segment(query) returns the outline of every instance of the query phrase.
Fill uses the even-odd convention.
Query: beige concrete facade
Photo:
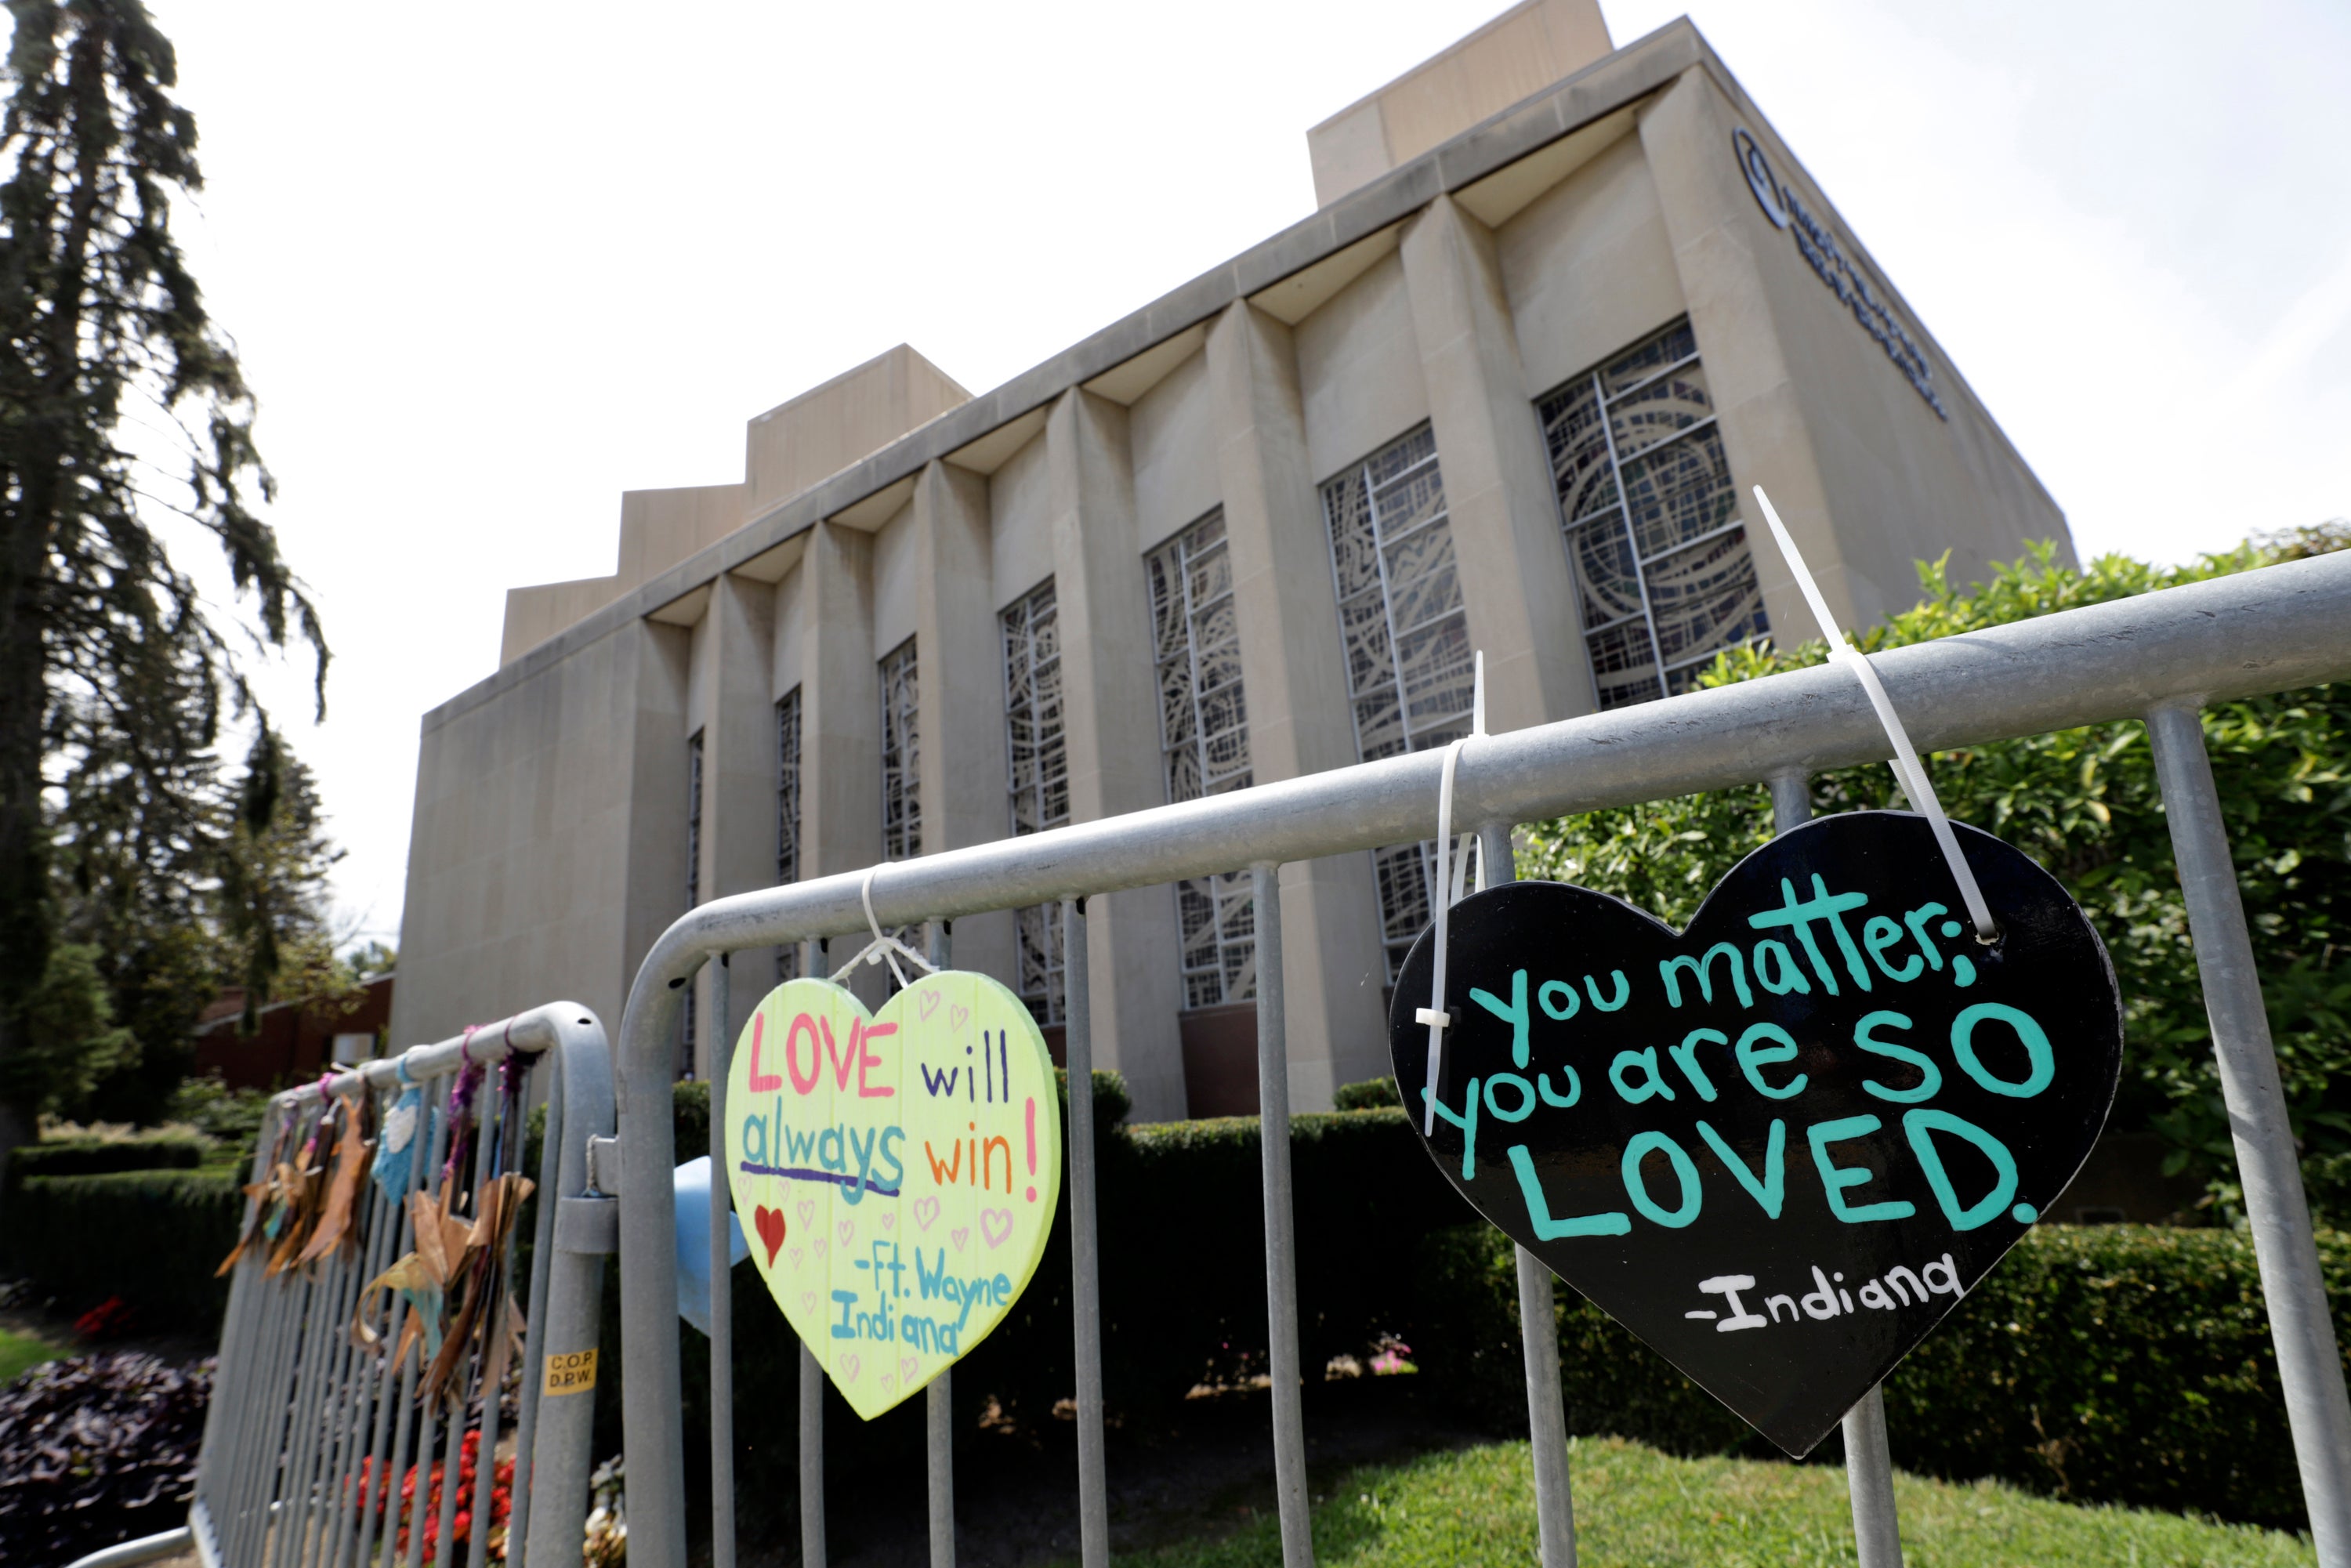
[[[1749,485],[1769,486],[1841,613],[1867,622],[1913,600],[1913,560],[1949,553],[1962,579],[2045,538],[2071,552],[2064,519],[1915,314],[1687,22],[1612,52],[1592,0],[1532,0],[1311,132],[1319,213],[995,391],[975,397],[904,346],[751,421],[740,481],[625,496],[614,575],[511,591],[499,671],[425,716],[393,1038],[405,1043],[559,995],[578,998],[615,1025],[634,965],[686,902],[771,884],[788,838],[801,877],[862,870],[883,856],[885,661],[911,647],[915,677],[893,731],[918,743],[900,760],[925,853],[1011,834],[1022,747],[1045,746],[1077,822],[1165,802],[1193,751],[1173,713],[1238,724],[1249,780],[1264,783],[1356,763],[1378,740],[1388,699],[1411,737],[1456,721],[1450,659],[1485,652],[1494,728],[1544,723],[1629,699],[1593,661],[1621,634],[1670,683],[1682,605],[1758,606],[1737,635],[1808,626],[1775,553],[1740,544]],[[1126,1074],[1141,1116],[1185,1114],[1210,1030],[1246,1027],[1246,977],[1217,979],[1215,942],[1174,889],[1096,899],[1088,920],[1096,1060]],[[1284,946],[1292,1100],[1305,1109],[1384,1069],[1387,891],[1365,854],[1284,868]],[[1607,410],[1609,479],[1638,504],[1625,520],[1644,560],[1639,616],[1612,620],[1578,544],[1604,525],[1562,476],[1595,462],[1562,410],[1587,387]],[[1019,983],[1024,948],[1011,911],[955,923],[955,961]],[[1220,539],[1222,564],[1191,582],[1208,610],[1155,609],[1154,563]],[[1017,659],[1057,654],[1050,722],[1013,733]],[[1354,529],[1383,552],[1377,602],[1333,560]],[[1240,716],[1207,671],[1219,626],[1237,646]],[[687,865],[689,750],[700,737],[699,862]],[[774,954],[734,958],[737,998],[769,983]],[[1050,586],[1055,636],[1041,643],[1017,630]],[[1657,342],[1679,345],[1654,373],[1624,357]],[[794,704],[799,749],[787,758],[778,726]]]
[[[1308,131],[1318,205],[1325,205],[1611,53],[1612,45],[1597,0],[1524,0],[1428,61]]]

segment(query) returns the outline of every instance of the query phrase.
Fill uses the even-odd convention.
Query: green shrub
[[[5,1245],[10,1265],[75,1307],[118,1296],[158,1320],[194,1332],[216,1333],[227,1301],[228,1281],[212,1275],[235,1241],[246,1202],[238,1177],[223,1173],[183,1169],[122,1171],[99,1175],[26,1176],[10,1197]]]
[[[205,1135],[248,1154],[257,1141],[266,1118],[271,1094],[260,1089],[230,1090],[218,1071],[206,1076],[183,1079],[169,1103],[168,1116],[171,1121],[191,1124]]]
[[[2183,1169],[2206,1181],[2224,1208],[2236,1206],[2233,1145],[2164,810],[2143,723],[2128,721],[1987,744],[1928,757],[1935,789],[1949,815],[2010,841],[2056,875],[2083,906],[2114,960],[2126,1012],[2125,1061],[2111,1126],[2159,1133],[2170,1145],[2167,1174]],[[2295,1138],[2309,1159],[2309,1196],[2321,1214],[2351,1224],[2351,682],[2214,705],[2201,715]],[[1722,874],[1772,834],[1769,793],[1756,785],[1530,823],[1521,834],[1519,874],[1573,882],[1621,896],[1669,923],[1683,924]],[[1921,602],[1858,636],[1865,652],[1903,646],[2239,572],[2342,544],[2321,529],[2165,569],[2111,554],[2077,570],[2061,565],[2044,545],[1968,588],[1950,582],[1943,563],[1920,563]],[[1815,813],[1902,805],[1884,765],[1822,773],[1810,787]],[[1719,657],[1698,684],[1722,685],[1822,663],[1825,643],[1736,649]]]
[[[1334,1093],[1334,1106],[1339,1111],[1370,1110],[1400,1105],[1400,1096],[1395,1079],[1391,1075],[1340,1087]]]
[[[2298,1489],[2251,1242],[2232,1231],[2042,1226],[2030,1234],[1886,1384],[1896,1462],[1951,1478],[1997,1477],[2073,1500],[2149,1504],[2282,1525],[2301,1520]],[[1426,1390],[1503,1429],[1524,1427],[1524,1390],[1512,1247],[1470,1214],[1422,1150],[1399,1106],[1295,1117],[1291,1150],[1301,1356],[1309,1376],[1340,1354],[1364,1354],[1390,1334],[1410,1343]],[[1259,1126],[1249,1117],[1125,1127],[1126,1092],[1114,1074],[1095,1075],[1104,1392],[1113,1409],[1132,1416],[1167,1409],[1197,1383],[1262,1371],[1267,1346]],[[6,1246],[16,1266],[77,1304],[116,1294],[188,1326],[217,1325],[227,1286],[210,1276],[235,1239],[244,1203],[235,1176],[205,1170],[27,1176],[12,1203]],[[1633,1437],[1677,1454],[1769,1454],[1761,1438],[1585,1301],[1560,1290],[1562,1368],[1573,1430]],[[1064,1204],[1034,1280],[1002,1325],[955,1370],[957,1423],[969,1428],[990,1403],[1013,1419],[1041,1425],[1074,1389],[1070,1244]],[[788,1469],[797,1443],[798,1343],[752,1268],[733,1270],[738,1464]],[[866,1424],[829,1394],[828,1450],[839,1467],[919,1461],[925,1437],[921,1400]],[[706,1488],[708,1343],[680,1325],[688,1482]],[[618,1450],[622,1389],[617,1268],[606,1270],[597,1452]],[[679,1084],[673,1103],[678,1158],[708,1149],[707,1086]],[[745,1490],[745,1530],[789,1532],[794,1501],[789,1487]],[[2331,1298],[2351,1305],[2351,1239],[2325,1232],[2321,1250]],[[528,1280],[532,1215],[524,1215],[518,1270]],[[538,1168],[536,1119],[525,1169]]]
[[[2234,1231],[2044,1225],[2031,1231],[1885,1384],[1893,1458],[1907,1470],[1957,1479],[1994,1477],[2066,1500],[2199,1511],[2231,1520],[2298,1527],[2304,1521],[2300,1490],[2251,1238]],[[1502,1427],[1525,1427],[1513,1247],[1490,1228],[1468,1227],[1431,1235],[1419,1248],[1416,1360],[1432,1389]],[[1564,1284],[1557,1291],[1562,1376],[1572,1432],[1627,1437],[1677,1454],[1770,1454],[1760,1437]],[[2351,1238],[2329,1231],[2320,1237],[2324,1277],[2338,1312],[2337,1340],[2351,1343]],[[1841,1451],[1834,1436],[1818,1452],[1832,1458]]]

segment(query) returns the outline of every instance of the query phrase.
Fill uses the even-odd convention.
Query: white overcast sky
[[[991,387],[1311,211],[1304,130],[1489,19],[1501,0],[1197,0],[1160,7],[1038,0],[665,5],[150,0],[181,52],[183,99],[198,117],[208,187],[179,228],[264,404],[259,440],[283,486],[275,517],[288,555],[315,588],[337,655],[324,727],[289,727],[320,775],[346,860],[338,889],[347,923],[397,938],[421,714],[494,671],[507,587],[611,571],[622,490],[739,479],[746,418],[903,340],[976,392]],[[2269,528],[2351,513],[2351,11],[2334,0],[1990,0],[1959,4],[1698,0],[1690,14],[2055,494],[2084,548],[2178,559]],[[1619,44],[1682,13],[1675,0],[1603,0]],[[298,674],[270,681],[281,714],[305,716]]]

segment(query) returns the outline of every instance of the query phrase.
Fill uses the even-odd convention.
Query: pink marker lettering
[[[770,1073],[763,1074],[760,1064],[760,1055],[764,1020],[764,1011],[754,1015],[748,1087],[753,1093],[763,1093],[779,1091],[783,1082],[781,1075]]]

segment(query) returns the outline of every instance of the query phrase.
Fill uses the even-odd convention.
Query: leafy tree
[[[2169,1167],[2204,1176],[2224,1204],[2233,1202],[2233,1158],[2169,837],[2143,724],[2127,721],[1934,755],[1928,761],[1936,791],[1951,816],[2015,842],[2057,874],[2088,912],[2115,960],[2126,1009],[2125,1074],[2112,1124],[2153,1129],[2170,1142]],[[2351,1197],[2351,686],[2331,685],[2212,706],[2203,717],[2294,1126],[2315,1200],[2342,1208]],[[1717,879],[1772,833],[1768,792],[1757,786],[1562,819],[1529,829],[1521,871],[1609,890],[1677,925],[1687,921]],[[1865,652],[1898,646],[2233,572],[2351,543],[2351,528],[2336,524],[2273,537],[2170,570],[2109,554],[2077,570],[2060,566],[2047,545],[1962,591],[1939,563],[1919,567],[1923,601],[1857,638]],[[1905,806],[1883,765],[1829,772],[1812,780],[1815,812]],[[1827,645],[1817,640],[1791,649],[1747,648],[1720,657],[1702,683],[1720,685],[1823,662]]]
[[[265,722],[249,748],[244,775],[232,783],[205,754],[180,771],[181,801],[162,834],[161,812],[117,808],[103,791],[69,796],[58,818],[60,929],[74,941],[89,944],[137,1048],[97,1077],[72,1113],[78,1118],[151,1124],[170,1115],[172,1097],[193,1063],[192,1031],[202,1009],[224,985],[242,987],[246,1005],[239,1028],[250,1033],[261,1005],[301,999],[324,1019],[340,1018],[365,999],[355,972],[336,958],[328,923],[328,877],[342,852],[329,840],[313,774]],[[117,829],[118,821],[148,830],[142,839]]]
[[[334,956],[324,917],[329,875],[342,855],[326,833],[320,801],[312,772],[265,726],[252,747],[233,820],[221,847],[219,895],[224,975],[244,987],[248,1003],[244,1028],[251,1030],[254,1011],[263,1000],[310,998],[351,989],[349,971]]]
[[[30,1008],[48,972],[58,925],[57,838],[65,841],[64,881],[117,889],[113,920],[131,920],[198,852],[213,801],[203,789],[223,716],[250,707],[239,649],[305,643],[315,653],[321,706],[327,653],[316,613],[252,501],[275,493],[252,437],[254,404],[232,347],[212,323],[168,225],[172,198],[201,188],[193,117],[174,100],[175,53],[138,0],[7,0],[13,25],[0,132],[0,1156],[31,1134],[33,1109],[17,1061],[31,1050]],[[215,622],[157,529],[164,513],[213,536],[253,623],[239,630]],[[137,998],[180,994],[189,956],[172,949],[128,957],[115,988]],[[129,413],[152,402],[180,441],[176,473],[141,460],[125,443]]]
[[[23,1047],[9,1059],[5,1069],[17,1081],[8,1085],[43,1113],[54,1113],[77,1112],[98,1082],[137,1056],[131,1031],[116,1025],[109,989],[98,966],[96,949],[82,944],[52,944],[43,979],[26,1000]]]

